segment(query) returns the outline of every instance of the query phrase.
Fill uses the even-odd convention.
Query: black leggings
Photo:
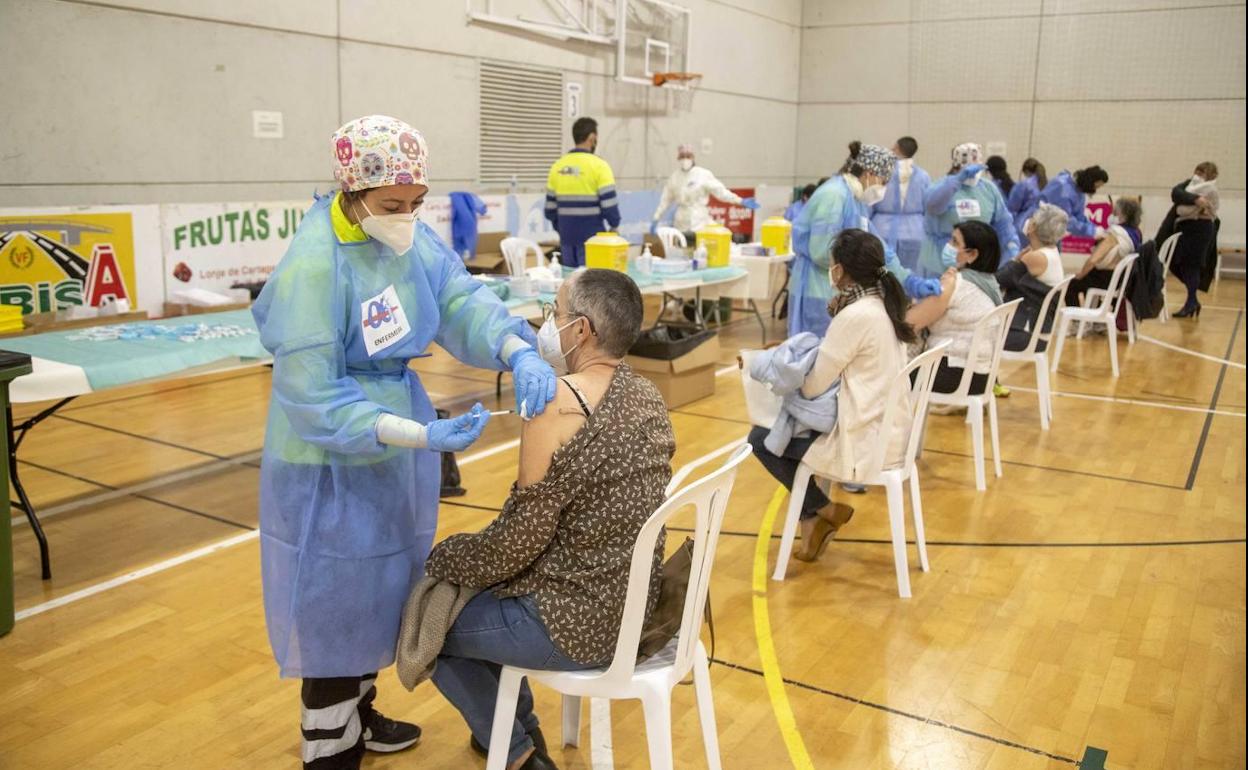
[[[1175,247],[1171,265],[1172,271],[1181,279],[1187,290],[1187,298],[1183,308],[1193,307],[1198,304],[1197,294],[1201,281],[1202,268],[1215,234],[1214,223],[1209,220],[1185,220],[1176,224],[1176,231],[1181,235]]]
[[[822,434],[814,434],[805,438],[795,438],[791,440],[782,455],[774,455],[763,445],[770,429],[755,426],[751,429],[748,440],[756,457],[774,478],[791,491],[799,464],[809,448]],[[812,478],[807,488],[801,514],[802,520],[816,516],[818,510],[828,505],[830,500]]]
[[[1066,294],[1066,306],[1077,307],[1081,306],[1080,295],[1091,289],[1108,289],[1112,276],[1113,270],[1092,269],[1085,277],[1072,279]]]
[[[933,383],[933,392],[949,394],[958,390],[965,368],[948,366],[947,359],[942,359],[937,370]],[[988,375],[975,373],[972,377],[968,395],[982,395],[986,390],[988,383]],[[917,379],[918,369],[911,373],[911,382]]]

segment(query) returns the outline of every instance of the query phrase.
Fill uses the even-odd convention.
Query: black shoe
[[[520,766],[520,770],[558,770],[557,766],[548,756],[535,750],[526,761]]]
[[[394,753],[414,746],[421,740],[421,728],[414,724],[392,720],[383,716],[376,711],[372,711],[364,727],[364,741],[366,750],[381,753]]]
[[[549,758],[546,742],[539,726],[527,734],[533,743],[537,753]],[[488,757],[488,748],[484,746],[476,740],[475,736],[470,736],[470,747],[474,752],[482,757]]]
[[[1201,305],[1197,303],[1193,305],[1186,305],[1179,311],[1173,314],[1175,318],[1180,318],[1199,317],[1201,309]]]

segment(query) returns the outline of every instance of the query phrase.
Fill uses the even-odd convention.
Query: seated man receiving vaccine
[[[592,269],[577,273],[563,284],[538,336],[541,355],[560,375],[556,396],[544,413],[523,424],[518,479],[499,517],[479,533],[453,535],[434,547],[425,570],[430,577],[479,590],[451,625],[432,677],[436,686],[465,717],[478,752],[489,742],[501,664],[538,669],[571,670],[607,665],[613,657],[623,610],[633,547],[640,528],[663,502],[675,443],[665,403],[653,385],[632,371],[622,360],[640,333],[643,310],[638,286],[624,273]],[[508,756],[508,768],[551,768],[527,683],[521,693]],[[647,615],[656,605],[664,537],[657,542]]]

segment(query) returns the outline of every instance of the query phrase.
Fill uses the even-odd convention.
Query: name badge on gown
[[[956,210],[960,220],[966,220],[981,217],[981,207],[979,201],[972,199],[959,199],[956,203]]]
[[[361,329],[367,353],[371,357],[402,340],[412,330],[400,303],[394,286],[390,285],[379,294],[361,303]]]

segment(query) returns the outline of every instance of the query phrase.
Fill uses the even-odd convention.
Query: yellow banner
[[[0,304],[21,306],[25,314],[52,311],[73,305],[97,306],[111,298],[128,300],[132,308],[137,306],[132,214],[124,213],[96,213],[0,216]]]

